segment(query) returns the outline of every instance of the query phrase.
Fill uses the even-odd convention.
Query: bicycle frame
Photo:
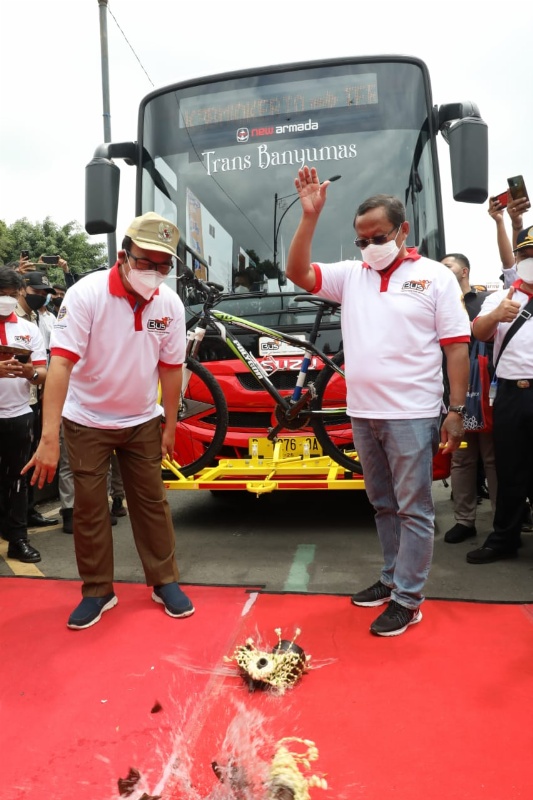
[[[243,363],[265,390],[283,410],[288,422],[295,417],[307,401],[307,395],[301,395],[306,384],[307,374],[314,355],[324,364],[328,365],[344,379],[344,373],[329,357],[314,344],[327,304],[322,301],[317,301],[320,303],[310,337],[303,340],[237,316],[205,307],[197,326],[188,333],[187,355],[194,358],[204,337],[207,327],[215,328],[227,347]],[[290,396],[284,397],[271,382],[267,372],[256,358],[226,329],[228,324],[244,329],[254,331],[303,350],[302,361],[295,386]],[[270,431],[267,437],[273,439],[283,426],[279,425]],[[307,384],[308,391],[313,392],[313,384]],[[337,411],[329,408],[328,413]],[[324,413],[315,411],[310,413]],[[343,412],[339,408],[338,413]]]

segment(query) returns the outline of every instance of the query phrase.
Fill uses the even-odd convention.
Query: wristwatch
[[[35,370],[30,380],[32,383],[38,379],[39,378],[39,374],[37,370]]]
[[[454,412],[464,416],[464,415],[466,411],[466,406],[464,405],[458,405],[454,406],[450,405],[448,408],[448,413],[450,412]]]

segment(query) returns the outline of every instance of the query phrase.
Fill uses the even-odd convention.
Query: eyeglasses
[[[174,266],[173,262],[169,263],[165,262],[161,263],[157,263],[142,257],[137,257],[133,255],[128,251],[125,251],[128,257],[135,261],[135,268],[139,270],[152,270],[157,271],[167,276]]]
[[[390,236],[395,230],[400,230],[401,225],[392,229],[386,234],[377,235],[377,236],[369,238],[357,238],[353,241],[358,248],[362,249],[366,248],[369,244],[381,245],[385,244]]]

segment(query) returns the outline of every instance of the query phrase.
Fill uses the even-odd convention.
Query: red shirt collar
[[[533,297],[533,293],[528,291],[524,288],[523,287],[524,282],[523,279],[519,278],[517,280],[513,282],[512,287],[515,289],[520,291],[525,294],[530,298]]]

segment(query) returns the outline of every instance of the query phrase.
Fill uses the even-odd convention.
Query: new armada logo
[[[269,137],[275,135],[283,135],[289,133],[298,133],[318,130],[319,124],[310,119],[304,123],[297,123],[259,127],[250,129],[246,127],[242,127],[237,130],[236,137],[238,143],[246,143],[252,138],[256,138]]]

